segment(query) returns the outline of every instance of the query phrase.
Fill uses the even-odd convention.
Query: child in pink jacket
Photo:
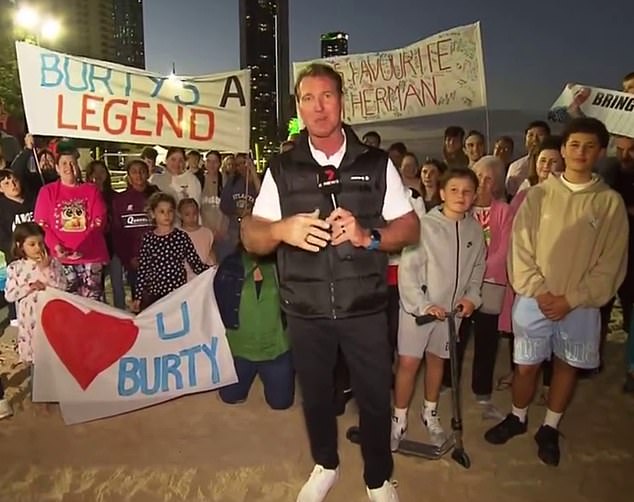
[[[56,168],[61,180],[45,185],[39,192],[35,206],[34,219],[45,231],[45,241],[52,255],[62,264],[68,292],[97,300],[103,300],[103,290],[102,279],[103,267],[109,260],[104,234],[107,217],[106,207],[98,187],[91,183],[79,183],[76,176],[76,165],[75,156],[70,153],[60,153]]]

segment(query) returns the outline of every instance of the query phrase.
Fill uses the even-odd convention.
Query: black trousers
[[[392,476],[393,464],[390,446],[391,412],[390,396],[391,372],[390,349],[386,335],[387,325],[385,312],[372,315],[338,320],[323,319],[307,320],[292,316],[287,317],[293,360],[303,399],[303,407],[312,455],[315,463],[332,470],[339,465],[337,446],[337,424],[333,397],[335,366],[340,348],[348,366],[352,387],[359,409],[360,420],[361,450],[364,462],[364,478],[367,486],[372,489],[379,487]]]
[[[498,323],[498,315],[486,314],[476,311],[470,319],[463,319],[459,332],[460,340],[457,347],[458,367],[461,373],[466,348],[473,331],[474,335],[474,356],[471,385],[472,391],[476,396],[491,396],[493,389],[493,380],[499,340]],[[450,369],[449,360],[446,359],[443,378],[443,385],[451,388]]]
[[[392,286],[388,286],[388,302],[387,311],[388,333],[388,338],[392,352],[392,359],[395,355],[397,350],[399,318],[400,297],[399,294],[398,286],[394,285]]]

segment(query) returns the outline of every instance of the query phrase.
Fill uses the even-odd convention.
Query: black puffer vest
[[[386,272],[387,255],[382,252],[353,247],[348,243],[335,248],[329,245],[318,253],[312,253],[284,244],[279,246],[277,254],[282,308],[288,314],[303,318],[322,318],[337,319],[372,314],[385,309],[387,300]],[[338,170],[341,192],[336,196],[339,206],[348,210],[356,217],[361,226],[367,229],[385,227],[382,211],[386,188],[386,170],[388,158],[385,152],[362,144],[350,127],[344,126],[347,141],[346,152]],[[315,162],[310,152],[307,133],[304,129],[298,139],[295,148],[274,158],[269,168],[278,188],[283,218],[300,213],[310,213],[319,207],[321,219],[325,219],[333,210],[332,200],[318,188],[319,175],[323,168]]]

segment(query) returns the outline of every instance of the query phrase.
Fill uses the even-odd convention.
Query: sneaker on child
[[[447,441],[447,436],[440,422],[437,411],[435,409],[429,411],[425,410],[422,415],[423,424],[427,429],[431,444],[440,447]]]
[[[534,437],[538,447],[538,456],[545,464],[553,466],[558,466],[560,460],[559,437],[560,435],[559,430],[547,425],[542,425],[537,432]]]
[[[309,478],[300,491],[296,500],[296,502],[320,502],[324,501],[329,491],[338,479],[339,473],[339,468],[333,469],[326,469],[320,465],[315,465],[315,466]]]
[[[366,488],[367,493],[368,497],[371,502],[399,502],[398,495],[394,486],[390,481],[385,481],[383,485],[379,488],[375,489]]]
[[[0,419],[7,418],[13,415],[13,411],[10,404],[8,400],[4,399],[0,399]]]
[[[486,432],[484,436],[486,441],[492,444],[499,445],[504,444],[514,437],[527,432],[527,421],[521,422],[519,418],[512,413],[509,413],[504,420]]]
[[[394,415],[392,418],[390,445],[391,451],[394,452],[398,450],[400,442],[404,436],[407,429],[407,420],[400,419]]]

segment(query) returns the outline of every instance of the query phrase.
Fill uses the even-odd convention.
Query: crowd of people
[[[467,344],[473,339],[474,349],[471,389],[485,417],[500,420],[484,437],[497,446],[527,431],[527,410],[537,391],[539,374],[543,371],[545,418],[535,435],[540,460],[549,465],[559,465],[559,423],[573,395],[577,377],[600,371],[602,351],[614,298],[618,294],[629,339],[624,392],[634,394],[634,338],[631,325],[634,300],[634,266],[627,259],[634,237],[627,229],[634,218],[634,137],[611,137],[600,120],[574,117],[557,137],[541,119],[526,125],[524,155],[515,160],[513,139],[499,136],[488,155],[484,133],[448,126],[438,157],[421,160],[400,141],[383,150],[379,132],[371,131],[359,138],[341,119],[342,78],[327,65],[313,64],[299,74],[295,91],[305,130],[282,144],[262,179],[248,154],[199,153],[172,146],[163,165],[157,165],[157,151],[149,147],[127,165],[127,189],[114,192],[107,164],[95,159],[81,172],[75,150],[52,152],[34,147],[34,139],[27,135],[24,151],[0,172],[0,248],[8,260],[5,299],[14,306],[9,313],[18,330],[19,359],[33,364],[34,292],[50,287],[106,302],[105,281],[110,279],[113,306],[138,313],[215,265],[214,288],[239,380],[218,393],[229,405],[245,401],[256,375],[263,379],[266,402],[275,410],[292,406],[297,376],[315,469],[297,497],[299,502],[322,502],[339,475],[336,417],[354,395],[359,408],[361,447],[368,498],[376,502],[396,502],[399,498],[392,483],[393,455],[407,431],[409,407],[421,363],[424,359],[424,404],[419,416],[432,444],[442,446],[448,439],[438,411],[439,396],[449,386],[447,313],[459,309],[458,367],[462,366]],[[493,381],[500,338],[510,339],[511,367],[497,382]],[[505,416],[491,404],[495,389],[511,388],[512,411]],[[337,169],[336,190],[328,192],[319,182],[323,169]],[[439,321],[418,327],[414,318],[430,313]],[[0,418],[12,414],[0,388]],[[624,77],[623,89],[634,93],[634,73]],[[611,140],[616,148],[615,158],[604,157]],[[132,297],[126,302],[125,284]]]

